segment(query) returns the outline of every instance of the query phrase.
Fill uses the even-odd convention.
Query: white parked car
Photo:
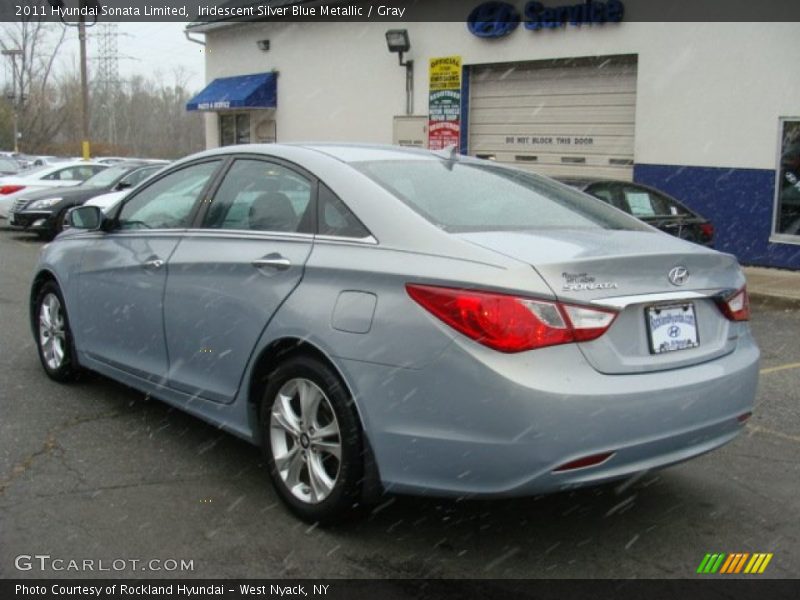
[[[18,174],[0,178],[0,218],[7,219],[12,206],[16,200],[22,197],[26,192],[48,188],[76,186],[98,172],[107,168],[108,165],[91,162],[76,161],[29,169]]]
[[[83,205],[97,206],[102,210],[104,214],[108,214],[118,205],[119,201],[127,195],[131,190],[127,189],[126,190],[108,193],[97,196],[86,201]]]

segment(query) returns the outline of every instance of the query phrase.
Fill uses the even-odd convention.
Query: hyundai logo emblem
[[[679,286],[684,285],[688,281],[690,273],[686,267],[682,266],[676,266],[669,271],[668,276],[669,281],[674,285]]]
[[[506,2],[492,1],[481,4],[471,11],[467,20],[467,25],[470,32],[478,37],[489,38],[496,38],[506,36],[517,28],[520,22],[520,14],[514,6]]]

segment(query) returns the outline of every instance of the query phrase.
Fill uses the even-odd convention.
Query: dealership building
[[[189,26],[190,35],[205,40],[207,86],[186,108],[205,112],[207,147],[238,143],[340,141],[399,144],[441,148],[454,143],[461,152],[549,175],[634,180],[668,192],[714,222],[716,248],[735,254],[743,264],[800,269],[800,76],[796,65],[800,54],[800,23],[748,23],[632,22],[622,18],[601,23],[547,27],[491,27],[467,18],[460,22],[210,22]]]

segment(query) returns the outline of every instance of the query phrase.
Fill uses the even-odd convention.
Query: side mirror
[[[86,230],[99,230],[103,221],[103,214],[100,208],[96,206],[79,206],[70,210],[67,214],[65,220],[65,224],[72,228]]]
[[[117,191],[121,191],[133,187],[130,181],[120,181],[116,186],[115,190]]]

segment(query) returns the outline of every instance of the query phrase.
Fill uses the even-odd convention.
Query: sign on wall
[[[450,56],[449,57],[431,58],[429,65],[429,148],[433,150],[439,150],[451,145],[459,146],[460,130],[461,96],[461,56]]]

